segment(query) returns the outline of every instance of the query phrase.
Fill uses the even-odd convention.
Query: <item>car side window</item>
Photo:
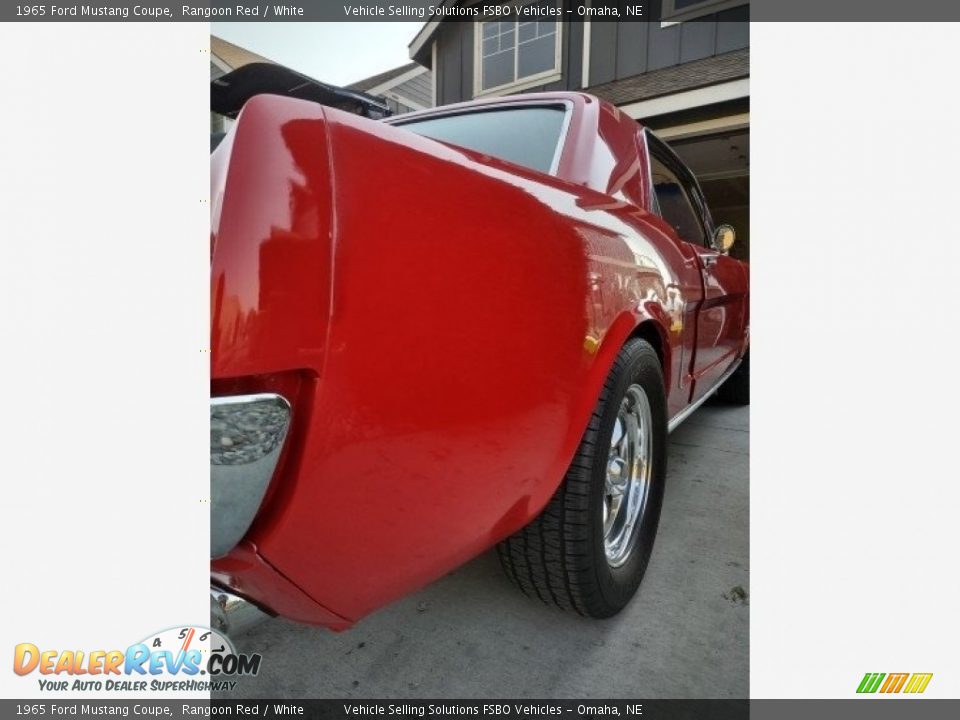
[[[680,238],[688,242],[700,245],[704,244],[704,230],[691,196],[690,191],[678,176],[656,157],[651,155],[650,161],[653,189],[659,216],[675,229]]]

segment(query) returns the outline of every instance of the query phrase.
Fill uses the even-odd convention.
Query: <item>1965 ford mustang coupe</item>
[[[614,615],[634,596],[651,555],[664,493],[667,434],[717,390],[731,402],[748,403],[748,267],[727,254],[735,236],[730,226],[715,226],[694,176],[664,143],[610,104],[577,92],[500,97],[379,120],[293,98],[261,94],[249,100],[212,157],[211,605],[216,627],[231,630],[251,608],[339,630],[496,545],[506,573],[527,595],[597,619]]]

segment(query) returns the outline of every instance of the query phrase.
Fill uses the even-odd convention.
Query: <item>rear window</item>
[[[548,173],[553,170],[554,160],[558,155],[566,109],[562,105],[479,110],[446,116],[425,118],[397,124],[420,135],[480,152],[539,171]]]

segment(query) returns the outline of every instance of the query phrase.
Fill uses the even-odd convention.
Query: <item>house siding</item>
[[[562,77],[557,81],[523,91],[577,90],[585,86],[594,86],[747,48],[749,44],[749,5],[745,5],[662,28],[659,22],[619,22],[593,21],[590,27],[591,39],[588,83],[582,80],[584,23],[578,21],[563,23],[561,58]],[[437,105],[472,100],[474,85],[474,41],[475,23],[467,21],[445,21],[438,29],[436,36],[437,48]],[[595,0],[593,6],[604,4],[617,5],[623,15],[629,0],[605,3]],[[649,0],[653,9],[659,12],[661,0]],[[564,8],[575,8],[574,0],[563,0]]]
[[[432,104],[432,98],[431,77],[429,73],[423,73],[407,81],[391,88],[391,91],[401,96],[409,99],[425,107],[430,107]]]
[[[473,23],[456,21],[448,21],[441,25],[436,38],[437,46],[437,66],[434,70],[437,75],[437,105],[458,102],[472,97],[473,49]]]
[[[749,77],[749,49],[741,49],[734,51],[631,76],[601,84],[590,86],[587,91],[618,105],[644,100],[673,93]]]
[[[659,22],[594,22],[591,26],[590,71],[589,85],[597,85],[749,47],[749,5],[744,5],[690,21],[662,27]],[[654,9],[659,12],[660,0],[650,0]],[[626,3],[619,3],[622,12]]]

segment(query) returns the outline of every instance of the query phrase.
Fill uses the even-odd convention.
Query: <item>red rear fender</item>
[[[271,96],[258,96],[247,103],[229,137],[215,153],[213,170],[211,326],[212,377],[218,379],[304,368],[320,373],[330,295],[332,210],[330,169],[324,109],[318,105]]]

